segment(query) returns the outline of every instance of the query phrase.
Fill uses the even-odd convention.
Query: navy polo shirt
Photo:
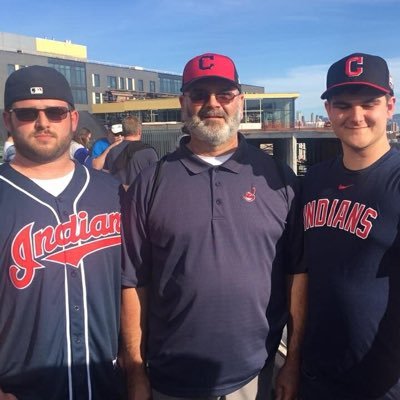
[[[183,142],[177,151],[167,156],[161,168],[160,182],[150,211],[148,207],[155,167],[151,167],[143,171],[129,190],[129,215],[125,215],[126,243],[127,253],[124,264],[123,286],[147,286],[149,290],[149,322],[147,358],[152,388],[169,395],[190,397],[227,394],[241,387],[259,373],[270,354],[274,355],[287,318],[286,275],[305,271],[301,263],[302,227],[299,216],[297,179],[292,171],[258,149],[248,145],[240,134],[239,147],[230,159],[220,166],[211,166],[189,151]]]

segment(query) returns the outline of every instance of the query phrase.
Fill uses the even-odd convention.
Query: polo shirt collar
[[[190,139],[185,137],[181,140],[179,148],[177,151],[179,160],[191,173],[195,174],[199,174],[209,169],[215,167],[204,161],[199,157],[192,152],[186,145]],[[238,173],[242,167],[246,162],[247,158],[247,151],[248,145],[244,137],[241,133],[238,133],[238,147],[230,158],[225,162],[217,168],[229,170],[234,173]]]

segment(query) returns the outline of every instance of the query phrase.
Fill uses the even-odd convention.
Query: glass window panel
[[[127,89],[130,90],[134,90],[133,87],[133,79],[131,78],[127,78]]]

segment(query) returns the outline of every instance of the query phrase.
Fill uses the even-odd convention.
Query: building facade
[[[113,103],[127,100],[161,98],[177,96],[180,92],[181,82],[181,74],[167,73],[136,66],[117,65],[104,62],[96,62],[88,60],[86,46],[75,44],[68,40],[64,42],[46,38],[37,38],[7,33],[0,33],[0,90],[4,91],[4,84],[9,74],[18,69],[30,65],[41,65],[54,67],[65,75],[72,88],[75,102],[78,109],[90,111],[93,104]],[[244,90],[253,93],[264,93],[264,87],[249,85],[244,85]],[[2,99],[0,99],[0,108],[3,108]]]
[[[145,123],[178,123],[181,119],[178,98],[183,78],[178,74],[157,71],[136,66],[126,66],[88,60],[86,46],[74,44],[69,40],[61,41],[45,38],[37,38],[7,33],[0,33],[0,90],[3,94],[6,79],[14,71],[30,65],[41,65],[53,67],[64,74],[71,86],[76,106],[79,111],[86,111],[99,117],[102,123],[115,122],[127,115],[136,115]],[[295,123],[295,99],[299,96],[295,93],[280,93],[276,94],[264,93],[264,87],[254,85],[242,84],[242,89],[245,94],[244,120],[241,129],[275,130],[293,128]],[[0,109],[4,108],[2,95],[0,97]]]

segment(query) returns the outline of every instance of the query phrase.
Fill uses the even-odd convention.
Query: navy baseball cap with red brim
[[[393,86],[386,61],[381,57],[363,53],[353,53],[332,64],[328,71],[327,78],[327,88],[321,96],[322,99],[326,99],[335,93],[340,92],[340,89],[345,89],[349,87],[359,86],[369,87],[386,94],[394,95]]]

